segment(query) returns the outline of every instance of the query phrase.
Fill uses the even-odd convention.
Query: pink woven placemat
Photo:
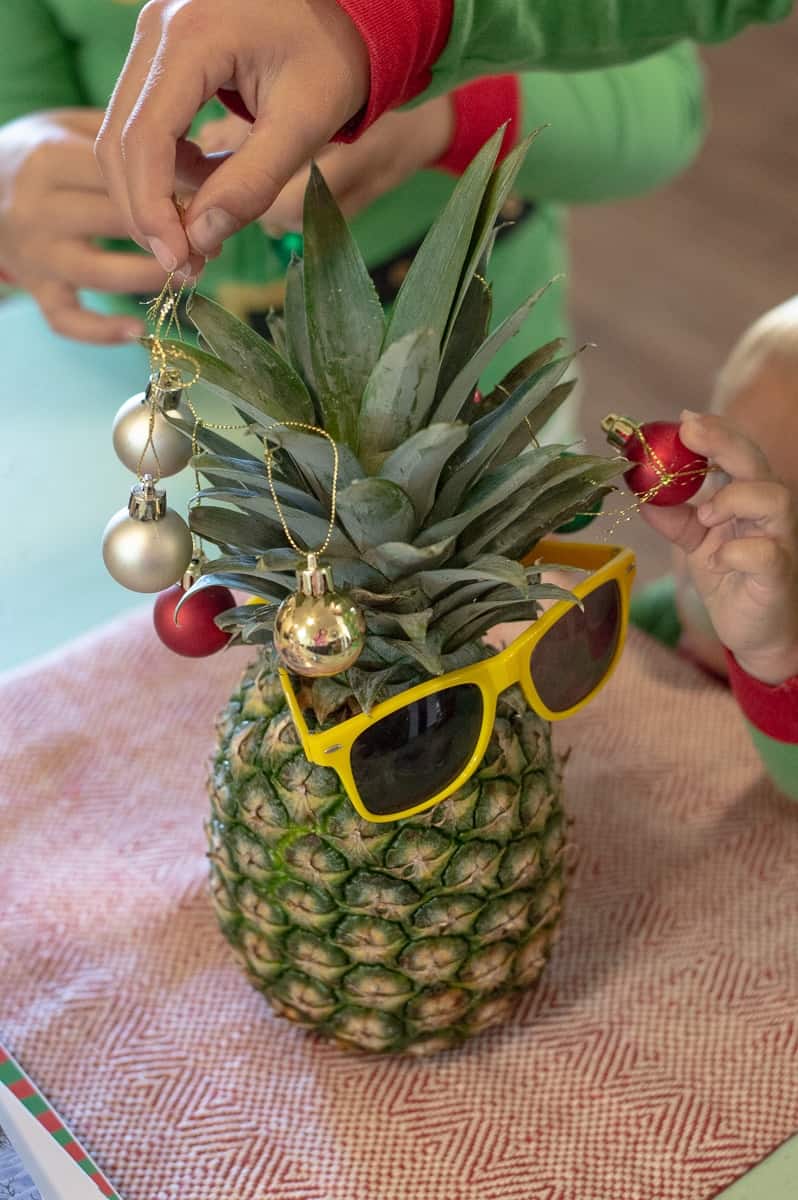
[[[198,663],[174,659],[151,638],[146,616],[115,625],[0,683],[0,1021],[3,1038],[128,1200],[706,1200],[762,1158],[798,1126],[798,809],[765,784],[731,697],[668,651],[634,633],[618,676],[592,706],[558,733],[574,747],[567,774],[576,835],[582,851],[560,943],[540,989],[523,1002],[514,1021],[450,1055],[421,1061],[353,1059],[277,1020],[244,980],[216,929],[205,895],[203,783],[213,717],[242,663],[241,652]]]

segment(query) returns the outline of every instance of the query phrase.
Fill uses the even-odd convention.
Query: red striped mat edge
[[[77,1140],[61,1120],[6,1048],[0,1042],[0,1085],[4,1085],[44,1127],[61,1147],[81,1168],[95,1184],[101,1194],[109,1200],[122,1200]]]

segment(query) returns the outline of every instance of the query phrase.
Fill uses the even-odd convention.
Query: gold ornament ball
[[[168,510],[157,520],[138,520],[130,515],[128,508],[122,508],[110,519],[103,534],[102,551],[106,568],[116,581],[130,590],[143,593],[157,593],[169,587],[181,578],[192,556],[192,538],[186,522],[174,511]]]
[[[115,417],[112,434],[114,450],[124,466],[134,473],[149,473],[155,476],[167,477],[178,473],[188,465],[192,455],[191,438],[169,423],[160,407],[156,406],[151,443],[141,458],[148,439],[151,409],[148,392],[142,392],[132,397],[121,406]],[[181,415],[177,403],[180,393],[161,392],[165,399],[165,410],[173,415]]]
[[[312,678],[339,674],[355,664],[365,644],[366,626],[362,611],[348,595],[329,590],[319,595],[307,595],[301,591],[286,598],[276,613],[273,636],[275,649],[284,666],[298,675]]]

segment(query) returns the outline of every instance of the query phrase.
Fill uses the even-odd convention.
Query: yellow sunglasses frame
[[[371,823],[388,823],[428,810],[455,793],[476,771],[488,747],[495,719],[497,699],[503,691],[519,683],[532,710],[548,721],[561,720],[579,711],[601,690],[619,662],[627,634],[631,593],[636,567],[634,551],[623,547],[545,539],[521,560],[525,567],[539,562],[591,571],[590,575],[570,590],[576,601],[558,600],[502,651],[475,664],[424,682],[376,705],[370,714],[361,713],[327,730],[313,732],[308,728],[288,673],[280,669],[280,680],[307,759],[316,764],[334,769],[340,777],[349,798],[359,815]],[[351,767],[351,750],[358,736],[376,722],[425,697],[468,682],[479,687],[483,705],[482,727],[475,748],[465,767],[449,785],[421,803],[388,815],[376,815],[363,806]],[[577,602],[611,579],[617,582],[621,599],[621,628],[615,654],[599,684],[577,704],[564,712],[552,712],[542,701],[532,681],[530,663],[532,649],[542,636]]]

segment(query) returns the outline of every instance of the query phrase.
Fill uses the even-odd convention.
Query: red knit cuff
[[[730,684],[743,713],[750,723],[763,733],[775,740],[790,744],[798,744],[798,675],[778,685],[769,685],[750,676],[744,671],[730,651],[726,650]]]
[[[431,68],[440,56],[448,40],[455,0],[336,0],[352,21],[366,44],[370,62],[370,91],[366,106],[335,136],[334,141],[354,141],[385,112],[410,100],[425,90],[431,81]],[[217,94],[219,100],[234,114],[251,122],[253,118],[237,92],[221,89]]]
[[[501,125],[507,124],[498,159],[502,160],[518,142],[521,126],[521,92],[518,78],[513,74],[479,79],[463,86],[452,93],[451,98],[454,109],[454,135],[448,151],[433,165],[458,175],[463,173],[477,153]]]
[[[354,141],[385,112],[414,98],[427,88],[431,80],[431,68],[440,56],[449,36],[455,0],[336,0],[357,28],[367,47],[370,63],[370,92],[366,107],[336,136],[335,141]]]

